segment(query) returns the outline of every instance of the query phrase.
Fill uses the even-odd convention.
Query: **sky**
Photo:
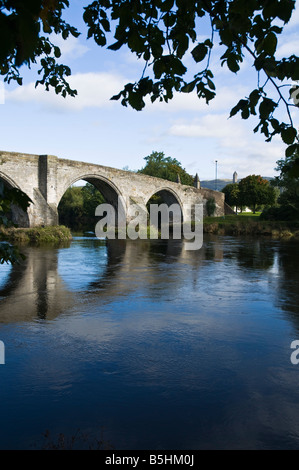
[[[47,154],[68,159],[93,163],[121,169],[139,170],[145,165],[144,158],[156,150],[178,160],[188,173],[199,176],[200,180],[215,179],[217,160],[217,178],[230,180],[236,170],[239,179],[251,174],[258,174],[269,177],[276,176],[276,161],[284,157],[285,146],[278,137],[270,143],[265,142],[265,137],[252,131],[258,122],[252,118],[245,121],[238,115],[229,119],[230,110],[241,99],[248,95],[257,86],[257,79],[250,61],[246,59],[238,73],[234,74],[220,64],[221,46],[213,48],[211,63],[217,95],[208,105],[194,94],[177,94],[170,103],[150,103],[140,112],[121,105],[120,101],[110,101],[111,97],[119,92],[126,83],[138,80],[145,65],[125,48],[115,52],[96,45],[92,39],[86,40],[86,31],[82,19],[82,0],[71,0],[71,7],[64,18],[82,32],[78,39],[72,38],[65,41],[59,37],[53,40],[62,50],[61,62],[70,66],[72,73],[69,82],[78,92],[78,96],[65,98],[46,91],[40,86],[35,88],[37,66],[21,70],[24,78],[23,86],[2,83],[0,87],[0,150],[34,154]],[[299,55],[299,44],[298,35],[299,15],[297,9],[279,39],[278,56]],[[191,56],[185,61],[190,73],[199,71]],[[298,116],[293,115],[294,123],[298,123]]]

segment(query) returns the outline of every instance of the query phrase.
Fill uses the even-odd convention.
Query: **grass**
[[[221,235],[260,235],[274,238],[295,239],[299,239],[299,221],[275,221],[263,220],[259,219],[260,213],[243,213],[236,215],[229,215],[221,217],[205,217],[203,223],[203,229],[205,233]],[[51,226],[47,227],[21,228],[12,227],[8,228],[0,227],[0,241],[8,241],[14,244],[33,244],[37,245],[46,244],[59,244],[69,242],[72,238],[70,229],[64,226]],[[147,238],[150,238],[149,227],[147,227]]]
[[[257,213],[249,212],[241,212],[243,213],[238,213],[238,215],[236,216],[241,217],[239,216],[243,217],[252,218],[259,217],[261,214],[261,212],[255,212]]]
[[[259,219],[260,213],[252,214],[254,213],[243,213],[243,214],[223,216],[224,217],[208,217],[204,218],[203,227],[205,233],[211,233],[221,235],[257,235],[268,236],[274,238],[285,238],[283,239],[292,238],[299,239],[299,222],[295,221],[292,222],[288,221],[267,221]]]
[[[21,228],[9,227],[11,228],[0,227],[0,240],[3,240],[18,244],[29,244],[27,243],[36,244],[55,244],[63,242],[69,242],[72,238],[71,232],[67,227],[63,226],[50,226],[46,227]]]

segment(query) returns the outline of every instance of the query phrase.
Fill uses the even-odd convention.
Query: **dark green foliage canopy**
[[[269,142],[278,133],[287,146],[287,156],[294,155],[291,166],[299,175],[298,133],[292,119],[291,110],[298,102],[299,86],[293,84],[299,79],[299,59],[290,51],[290,57],[277,58],[276,54],[284,25],[289,22],[295,7],[295,0],[95,0],[82,7],[82,15],[87,27],[87,37],[92,38],[100,46],[116,51],[125,46],[144,63],[143,74],[133,83],[128,83],[120,93],[111,98],[140,111],[145,105],[145,97],[149,96],[152,102],[159,100],[168,102],[176,92],[189,93],[193,91],[208,103],[216,96],[214,73],[211,69],[211,57],[216,45],[222,48],[221,64],[237,74],[245,57],[249,57],[258,76],[248,96],[240,99],[230,112],[230,117],[239,113],[244,120],[257,115],[258,123],[253,132],[260,131]],[[48,88],[53,87],[58,94],[75,96],[76,92],[69,87],[66,79],[71,73],[69,66],[57,63],[61,54],[58,46],[51,42],[48,35],[53,32],[65,39],[71,35],[76,37],[81,33],[63,19],[64,12],[69,6],[69,0],[0,0],[0,72],[8,83],[13,79],[22,84],[19,67],[37,62],[41,65],[40,71],[41,79],[36,82]],[[192,77],[188,77],[187,61],[190,53],[197,71]],[[286,122],[281,121],[276,112],[283,106],[288,116]],[[285,79],[290,81],[286,87]]]
[[[274,180],[274,185],[279,188],[281,192],[278,198],[278,202],[281,207],[281,212],[284,217],[286,217],[286,214],[292,214],[292,218],[299,220],[299,177],[290,176],[289,172],[285,170],[289,160],[288,158],[287,161],[283,160],[279,160],[277,163],[278,165],[276,169],[281,174]]]
[[[275,202],[275,190],[270,184],[268,180],[264,179],[259,175],[249,175],[241,180],[238,184],[239,188],[239,206],[250,206],[255,214],[256,206],[263,205],[273,205]]]
[[[243,120],[255,115],[259,121],[253,132],[261,132],[269,142],[276,135],[280,135],[286,146],[286,160],[281,168],[293,178],[299,177],[299,152],[298,133],[293,121],[291,110],[299,104],[299,86],[294,84],[299,78],[299,59],[290,51],[289,57],[277,58],[279,39],[285,25],[289,22],[295,7],[295,0],[95,0],[82,7],[82,15],[87,28],[87,37],[92,38],[100,46],[116,51],[125,46],[144,63],[143,74],[133,83],[129,83],[112,99],[121,101],[122,105],[139,110],[144,109],[146,96],[153,102],[157,100],[168,102],[178,92],[187,93],[194,92],[208,103],[216,96],[216,86],[214,82],[214,72],[211,68],[211,57],[216,45],[222,48],[221,64],[236,74],[245,58],[249,57],[256,72],[256,80],[247,96],[240,99],[230,112],[230,117],[240,114]],[[80,32],[63,19],[65,11],[70,5],[68,0],[0,0],[0,73],[8,84],[13,80],[22,85],[21,67],[38,63],[40,79],[36,81],[36,85],[42,85],[48,90],[53,87],[57,94],[76,96],[77,91],[71,89],[67,80],[72,72],[67,65],[59,63],[61,52],[58,46],[52,42],[54,33],[66,40],[69,36],[78,37]],[[198,69],[192,77],[188,77],[187,61],[191,55],[193,62]],[[286,111],[287,119],[281,120],[279,111],[282,107]],[[5,199],[0,194],[1,204],[5,204]],[[206,34],[205,24],[209,24],[209,30]]]
[[[65,78],[71,75],[70,68],[57,62],[61,54],[59,47],[52,43],[48,35],[53,32],[65,39],[70,35],[78,37],[80,33],[73,27],[64,21],[62,17],[64,8],[69,7],[69,0],[0,0],[0,73],[4,76],[4,80],[9,83],[14,80],[22,86],[22,78],[20,74],[20,67],[24,65],[30,67],[34,63],[40,63],[40,71],[41,79],[37,81],[36,85],[41,84],[45,86],[48,91],[50,87],[55,87],[56,93],[61,93],[64,97],[68,95],[74,96],[78,93],[71,89]]]
[[[239,205],[239,198],[240,192],[238,183],[230,183],[225,186],[222,190],[222,191],[225,195],[225,201],[228,205],[233,207]]]
[[[222,191],[225,195],[225,200],[229,206],[243,207],[246,206],[251,207],[254,213],[255,213],[257,206],[264,205],[272,206],[275,202],[276,198],[276,193],[274,187],[270,184],[268,180],[264,179],[259,175],[249,175],[241,180],[239,183],[233,183],[225,186]]]
[[[169,157],[165,157],[164,152],[153,151],[150,155],[144,158],[146,164],[144,168],[138,171],[139,172],[150,176],[157,177],[168,180],[173,182],[177,182],[179,176],[181,184],[189,185],[193,185],[194,180],[193,176],[189,175],[181,165],[179,161],[174,158]]]

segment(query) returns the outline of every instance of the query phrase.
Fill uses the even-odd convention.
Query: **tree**
[[[146,164],[144,168],[138,171],[140,173],[168,180],[173,182],[177,182],[178,176],[180,180],[181,184],[189,185],[193,185],[194,178],[185,171],[182,167],[180,162],[174,158],[169,157],[165,157],[164,152],[153,151],[150,155],[144,158]]]
[[[122,105],[141,110],[145,105],[145,97],[149,96],[152,102],[159,100],[168,102],[176,92],[189,93],[195,91],[197,95],[208,103],[216,96],[216,89],[211,63],[211,57],[216,45],[222,47],[221,66],[227,66],[232,73],[238,73],[240,65],[246,56],[250,58],[257,75],[257,81],[249,95],[239,100],[230,113],[231,117],[240,112],[242,119],[247,119],[251,116],[257,116],[258,123],[253,132],[260,131],[269,142],[276,135],[280,135],[287,148],[289,154],[299,147],[297,131],[293,124],[291,109],[299,100],[299,86],[292,85],[299,77],[299,59],[293,53],[289,57],[277,58],[278,40],[285,25],[289,22],[295,7],[295,0],[108,0],[95,0],[83,8],[83,17],[88,29],[87,38],[93,38],[99,46],[105,46],[113,35],[113,43],[107,47],[115,52],[125,45],[145,64],[140,78],[133,83],[129,83],[111,99],[121,100]],[[81,33],[63,19],[64,10],[69,7],[69,0],[0,0],[0,72],[8,82],[15,79],[21,86],[20,66],[39,62],[41,78],[35,85],[43,84],[47,90],[52,86],[58,94],[75,96],[77,91],[71,89],[66,79],[71,73],[70,68],[57,62],[61,54],[59,47],[48,38],[52,32],[65,38],[71,35],[76,37]],[[193,77],[188,77],[188,69],[186,65],[190,51],[198,70]],[[282,104],[287,112],[286,122],[278,120],[277,113]],[[291,161],[292,170],[299,176],[299,165],[294,167]],[[209,25],[209,33],[205,35],[205,27],[201,28],[202,23]],[[291,84],[285,84],[284,79],[291,80]]]
[[[98,205],[105,202],[104,198],[100,192],[92,184],[88,183],[84,186],[74,186],[67,189],[60,202],[58,207],[60,223],[65,225],[73,229],[80,229],[90,227],[91,225],[95,225],[95,210]]]
[[[81,220],[84,214],[84,210],[83,206],[84,202],[83,199],[82,188],[77,186],[77,187],[74,186],[67,189],[62,198],[58,206],[59,216],[59,223],[65,225],[69,227],[74,228],[78,220]]]
[[[230,206],[234,207],[238,207],[239,206],[240,198],[240,191],[238,183],[230,183],[225,186],[222,190],[222,191],[225,195],[225,202]]]
[[[289,162],[289,158],[285,159],[278,160],[276,170],[280,172],[279,176],[277,177],[271,182],[276,191],[278,191],[277,206],[269,208],[263,211],[261,217],[266,220],[293,221],[298,221],[299,217],[299,177],[292,176],[287,169]]]
[[[215,198],[211,197],[213,198],[208,198],[206,204],[207,215],[209,216],[213,216],[215,212],[216,208],[216,205]]]
[[[250,175],[241,180],[238,184],[239,188],[239,204],[243,206],[250,206],[255,214],[256,208],[259,205],[273,205],[275,202],[275,190],[270,184],[268,180],[264,179],[259,175]]]
[[[27,209],[32,201],[27,195],[17,188],[10,188],[5,185],[2,180],[0,182],[0,226],[5,228],[9,227],[13,225],[10,219],[9,215],[13,204],[21,208],[25,213]],[[23,257],[19,252],[18,248],[5,241],[0,241],[0,264],[9,263],[13,264],[19,261]]]
[[[68,95],[75,96],[77,92],[71,89],[66,79],[71,73],[70,67],[56,63],[61,54],[60,49],[50,41],[49,35],[53,33],[60,35],[65,39],[70,35],[78,37],[80,33],[62,19],[63,10],[70,5],[68,0],[0,0],[0,72],[4,77],[4,81],[10,83],[13,79],[21,86],[23,80],[19,69],[24,65],[30,68],[33,63],[39,62],[41,67],[39,73],[43,77],[35,83],[44,85],[47,90],[51,87],[64,96]]]
[[[95,186],[90,183],[87,183],[82,189],[83,203],[83,207],[84,213],[86,217],[94,218],[95,214],[95,210],[98,205],[105,203],[105,200],[101,193],[97,190]]]
[[[278,204],[280,204],[280,213],[288,213],[292,217],[298,219],[299,215],[299,177],[292,177],[286,169],[286,165],[288,164],[288,160],[278,160],[277,165],[276,171],[280,171],[280,175],[274,179],[274,186],[279,188],[281,192],[278,198]]]

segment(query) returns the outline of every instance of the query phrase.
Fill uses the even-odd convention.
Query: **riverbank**
[[[231,215],[223,217],[207,217],[204,219],[203,228],[204,233],[208,233],[220,235],[232,235],[236,236],[240,235],[259,236],[264,236],[281,239],[299,239],[299,221],[294,221],[290,222],[284,221],[272,221],[259,219],[259,216],[249,215]]]
[[[8,241],[15,244],[29,244],[27,243],[38,244],[52,243],[54,244],[68,242],[72,240],[72,235],[70,229],[64,226],[50,226],[46,227],[21,228],[9,227],[11,228],[0,227],[0,241]]]
[[[261,220],[259,216],[247,215],[230,215],[223,217],[205,217],[203,223],[203,232],[218,235],[249,236],[263,236],[280,239],[295,239],[299,241],[299,222],[269,221]],[[0,241],[7,241],[16,244],[37,244],[61,243],[70,242],[73,238],[70,228],[63,226],[51,226],[47,227],[21,228],[10,227],[10,228],[0,227]],[[148,239],[151,234],[148,233]]]

